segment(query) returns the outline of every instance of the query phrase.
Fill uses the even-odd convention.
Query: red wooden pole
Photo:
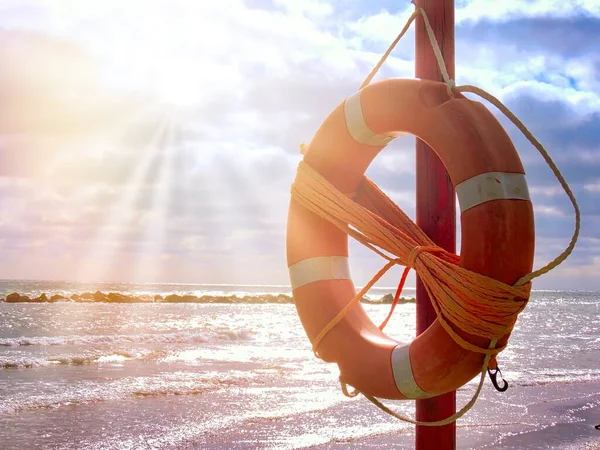
[[[416,222],[436,244],[451,252],[456,252],[455,193],[448,174],[436,154],[418,138],[416,144]],[[450,77],[454,79],[454,0],[414,0],[416,7],[421,8],[426,12],[440,47]],[[415,61],[417,78],[443,81],[441,74],[428,37],[422,16],[416,18]],[[425,427],[417,426],[415,446],[416,450],[447,450],[456,448],[456,429],[454,423],[441,427]],[[453,414],[456,408],[455,391],[435,398],[416,401],[416,419],[422,421],[433,421],[443,419]],[[416,328],[417,334],[424,332],[437,317],[422,283],[417,276],[416,289]]]

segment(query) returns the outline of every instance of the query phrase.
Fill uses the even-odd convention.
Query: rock
[[[29,302],[31,302],[31,299],[29,297],[15,292],[16,293],[12,293],[7,296],[5,301],[8,303]]]
[[[83,303],[90,303],[94,301],[93,296],[91,293],[86,293],[82,294],[74,294],[70,296],[71,300],[76,302]]]
[[[365,297],[362,298],[361,302],[368,304],[392,304],[394,297],[392,294],[389,293],[376,300],[372,300]],[[410,303],[414,303],[416,301],[415,298],[411,298],[399,297],[398,304]]]
[[[391,304],[393,301],[394,296],[392,294],[388,293],[381,297],[380,302],[380,303],[387,304]]]
[[[113,303],[136,303],[140,301],[140,299],[134,296],[127,295],[120,293],[112,293],[112,292],[105,296],[106,298],[105,302],[106,301]]]
[[[42,293],[41,295],[37,297],[32,299],[31,301],[34,302],[48,302],[48,299],[45,293]]]
[[[94,302],[105,302],[107,301],[107,297],[102,292],[98,291],[97,291],[93,294],[93,298]]]
[[[294,303],[293,297],[289,295],[280,294],[277,298],[281,298],[281,303],[285,303],[292,304]]]
[[[69,299],[64,297],[64,296],[59,294],[55,294],[50,297],[49,302],[61,302],[68,301]]]
[[[170,294],[163,298],[161,302],[174,303],[202,303],[204,297],[200,298],[194,295],[187,294],[182,296],[177,294]]]

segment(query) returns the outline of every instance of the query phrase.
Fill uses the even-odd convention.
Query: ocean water
[[[361,397],[348,399],[339,391],[337,367],[315,359],[294,308],[291,304],[218,304],[0,303],[0,449],[299,449],[414,448],[414,427],[387,416]],[[458,448],[523,449],[600,449],[600,432],[593,427],[600,422],[600,292],[535,291],[526,310],[521,314],[508,348],[499,358],[503,374],[511,386],[505,393],[496,392],[487,381],[479,402],[457,425]],[[29,295],[110,291],[136,294],[251,295],[290,293],[286,286],[231,286],[106,284],[82,285],[76,283],[1,281],[0,298],[14,291]],[[387,328],[390,335],[405,342],[415,336],[414,304],[399,305]],[[364,305],[376,324],[386,316],[389,305]],[[476,379],[458,391],[458,404],[468,401],[475,387]],[[404,414],[415,414],[412,401],[387,403]],[[392,291],[380,288],[371,295],[376,297]]]

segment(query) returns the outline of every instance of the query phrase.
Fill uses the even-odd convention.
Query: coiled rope
[[[425,11],[420,7],[411,15],[403,29],[362,84],[361,89],[368,85],[418,15],[422,15],[430,41],[444,80],[452,97],[455,92],[471,92],[489,101],[511,120],[539,152],[550,167],[572,203],[575,213],[575,227],[569,246],[551,262],[521,278],[512,286],[461,267],[458,256],[439,247],[388,197],[372,182],[365,177],[351,198],[336,188],[305,162],[301,161],[291,190],[293,199],[309,210],[330,222],[387,260],[385,265],[329,323],[313,340],[313,350],[317,358],[319,343],[343,318],[347,313],[394,264],[406,266],[403,280],[409,268],[414,268],[424,285],[440,323],[455,342],[465,349],[485,355],[478,387],[470,401],[460,410],[446,419],[433,422],[422,422],[396,413],[368,394],[362,394],[387,413],[403,421],[424,426],[441,426],[455,421],[467,412],[475,403],[481,390],[489,363],[506,346],[496,347],[497,342],[512,330],[518,315],[525,308],[530,292],[532,279],[548,272],[563,262],[573,250],[578,238],[580,227],[580,211],[575,197],[563,176],[543,146],[517,117],[499,100],[482,89],[469,85],[456,86],[448,74],[446,66]],[[453,330],[453,326],[473,335],[490,339],[489,347],[480,347],[465,340]],[[355,396],[360,392],[348,392],[346,383],[340,379],[344,395]]]

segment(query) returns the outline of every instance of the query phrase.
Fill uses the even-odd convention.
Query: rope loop
[[[547,273],[565,261],[574,249],[579,236],[581,224],[581,215],[579,206],[575,197],[566,180],[545,148],[515,114],[498,99],[486,91],[478,87],[470,85],[457,86],[455,82],[449,75],[443,56],[427,15],[423,8],[417,8],[410,16],[401,32],[384,53],[374,68],[362,83],[360,89],[367,87],[393,50],[418,15],[422,16],[428,37],[444,82],[447,86],[447,91],[450,98],[454,98],[454,92],[467,92],[477,95],[497,107],[522,133],[540,154],[548,165],[569,199],[573,207],[575,215],[575,224],[571,239],[567,247],[554,259],[542,267],[524,276],[516,282],[514,286],[525,286],[533,279]]]
[[[578,239],[580,227],[580,211],[575,197],[563,176],[544,147],[518,118],[499,100],[482,89],[471,85],[458,86],[449,76],[446,65],[426,13],[421,7],[411,14],[402,30],[361,85],[360,90],[368,85],[418,15],[422,16],[431,45],[450,98],[454,98],[455,92],[468,92],[478,95],[494,105],[507,116],[544,158],[566,193],[573,206],[575,214],[575,228],[569,245],[553,261],[523,277],[512,286],[460,267],[460,257],[440,248],[390,199],[373,183],[364,176],[359,186],[360,195],[340,192],[304,161],[300,162],[296,179],[292,186],[292,196],[299,204],[328,221],[387,260],[385,265],[328,324],[313,340],[313,353],[319,358],[317,348],[324,338],[362,298],[373,285],[395,264],[407,266],[403,274],[404,280],[409,268],[414,268],[424,285],[440,324],[456,343],[467,350],[485,355],[478,387],[472,398],[461,410],[444,420],[433,422],[421,422],[395,413],[373,397],[363,393],[367,399],[392,416],[410,423],[426,426],[441,426],[455,421],[467,412],[475,403],[481,390],[488,366],[497,367],[494,357],[506,347],[496,347],[497,342],[512,330],[518,314],[525,308],[531,290],[531,280],[548,272],[563,262],[572,252]],[[490,343],[487,348],[479,347],[465,340],[456,332],[455,327],[470,334],[489,339]],[[360,391],[348,392],[347,384],[340,378],[343,394],[354,398]],[[301,153],[305,153],[309,147],[302,143]],[[421,258],[422,253],[430,253],[433,257]],[[390,319],[388,315],[381,327]]]
[[[349,398],[353,398],[357,396],[361,393],[359,390],[355,389],[351,392],[347,389],[349,385],[345,382],[341,376],[340,375],[339,379],[343,395]]]

